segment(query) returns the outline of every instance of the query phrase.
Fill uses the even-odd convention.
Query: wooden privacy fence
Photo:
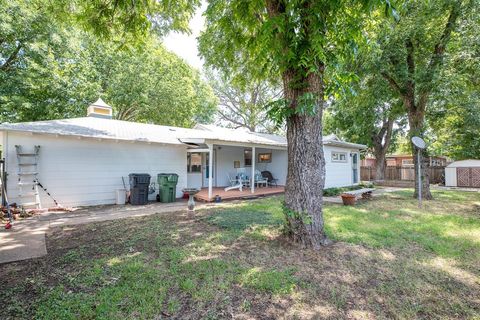
[[[385,180],[408,181],[414,181],[415,177],[415,170],[413,166],[387,166],[385,170]],[[445,167],[441,166],[437,166],[433,167],[429,167],[430,183],[435,184],[444,183],[444,179]],[[376,181],[376,167],[361,166],[360,175],[362,181]]]

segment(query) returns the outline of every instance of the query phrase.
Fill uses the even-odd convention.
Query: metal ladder
[[[40,147],[39,145],[35,146],[33,152],[25,152],[20,145],[15,145],[18,163],[18,179],[19,197],[21,200],[19,205],[25,209],[25,207],[35,207],[37,210],[42,208],[39,194],[37,177],[38,173],[38,162]]]

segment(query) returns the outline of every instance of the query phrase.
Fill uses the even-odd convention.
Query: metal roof
[[[42,134],[50,134],[62,136],[75,136],[87,138],[106,139],[125,141],[132,141],[179,145],[185,144],[181,140],[195,139],[201,142],[224,142],[281,147],[286,149],[287,141],[285,137],[278,135],[251,132],[245,129],[231,129],[210,125],[196,125],[194,129],[158,125],[92,117],[84,117],[70,119],[15,123],[4,123],[0,125],[0,131],[7,131],[28,132]],[[325,136],[323,140],[326,145],[363,149],[365,145],[355,144],[339,140],[335,135]]]
[[[466,159],[468,160],[463,160],[455,161],[451,163],[446,167],[448,168],[469,167],[480,167],[480,160],[472,159]]]

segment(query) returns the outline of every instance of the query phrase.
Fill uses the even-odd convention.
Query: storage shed
[[[480,188],[480,160],[474,160],[472,159],[468,160],[454,161],[445,168],[445,186],[462,187],[475,187]]]

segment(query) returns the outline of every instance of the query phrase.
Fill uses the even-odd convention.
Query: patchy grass
[[[0,312],[1,319],[112,319],[116,318],[141,319],[179,318],[183,319],[256,318],[274,319],[279,318],[447,318],[480,318],[480,270],[478,266],[480,259],[480,193],[434,192],[435,200],[427,202],[422,210],[418,208],[410,189],[385,195],[352,207],[329,205],[325,207],[326,231],[337,243],[318,252],[299,249],[281,236],[283,217],[281,208],[282,196],[229,204],[228,208],[203,210],[194,220],[183,213],[158,214],[154,216],[53,229],[47,238],[49,256],[43,258],[0,266],[0,297],[5,303]]]

